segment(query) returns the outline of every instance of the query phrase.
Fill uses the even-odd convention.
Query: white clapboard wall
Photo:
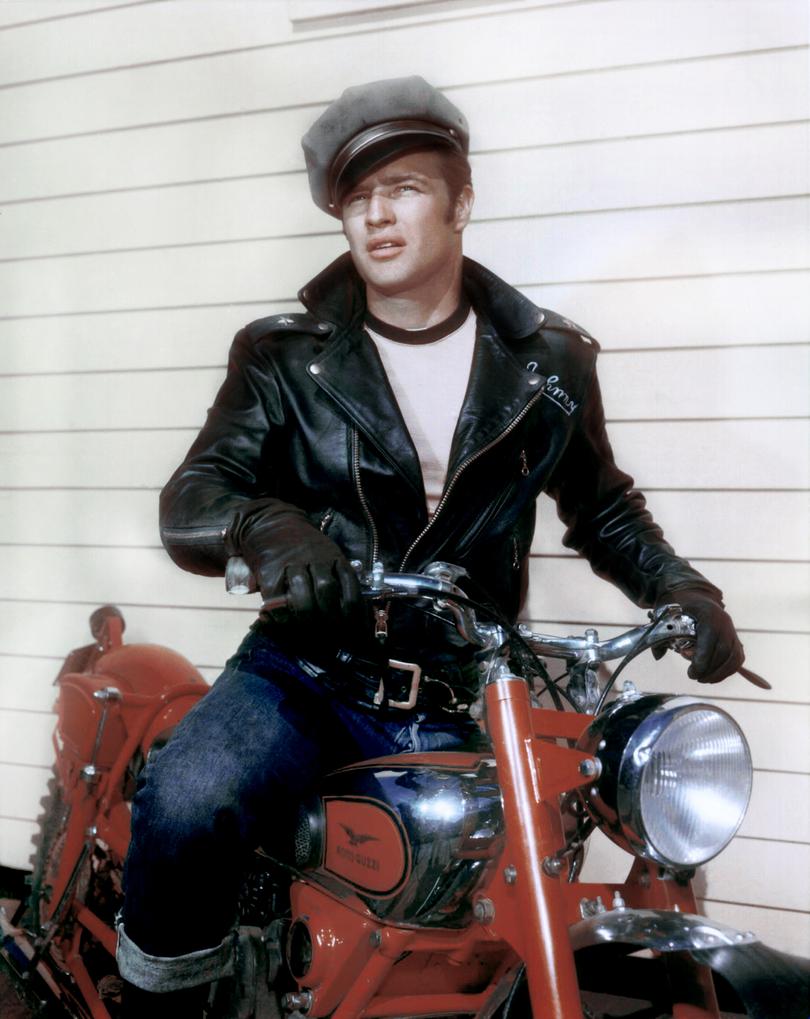
[[[706,910],[719,919],[759,931],[775,946],[810,956],[810,650],[808,500],[810,485],[808,205],[808,9],[804,0],[597,0],[490,2],[483,0],[144,0],[3,0],[0,4],[0,716],[0,866],[25,867],[51,757],[53,678],[66,651],[88,641],[87,616],[101,602],[121,605],[131,640],[164,643],[187,655],[211,680],[254,616],[255,599],[230,600],[219,581],[182,574],[161,551],[156,522],[158,492],[193,438],[219,385],[232,332],[252,318],[294,307],[297,289],[345,247],[337,224],[310,203],[298,138],[315,117],[346,85],[419,72],[445,91],[470,118],[477,203],[466,249],[539,302],[580,322],[602,342],[601,378],[616,458],[635,476],[676,548],[723,588],[755,669],[771,678],[774,692],[764,694],[737,677],[702,692],[740,719],[750,738],[757,773],[750,813],[733,844],[700,878]],[[551,631],[570,632],[595,623],[607,636],[643,615],[565,549],[552,503],[542,498],[527,617]],[[694,692],[682,661],[669,655],[659,664],[635,662],[631,676],[645,688]]]

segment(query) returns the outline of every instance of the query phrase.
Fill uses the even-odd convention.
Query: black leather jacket
[[[470,381],[453,441],[445,493],[429,523],[419,462],[374,345],[363,330],[364,287],[345,254],[320,274],[298,295],[309,313],[269,317],[252,323],[237,333],[230,354],[228,373],[201,432],[161,495],[161,536],[170,555],[182,568],[209,576],[223,573],[228,556],[240,552],[231,539],[241,515],[274,499],[300,507],[351,559],[383,561],[387,569],[416,569],[439,558],[467,569],[477,596],[485,592],[509,618],[516,617],[523,597],[538,493],[550,493],[567,528],[565,544],[586,556],[597,574],[613,582],[638,605],[651,606],[676,588],[700,587],[720,597],[720,592],[669,547],[630,477],[616,467],[605,430],[602,403],[595,370],[597,344],[570,321],[537,307],[482,266],[465,259],[464,286],[480,322]]]

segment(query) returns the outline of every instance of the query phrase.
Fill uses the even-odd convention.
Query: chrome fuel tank
[[[470,922],[472,912],[471,893],[480,882],[489,862],[499,855],[503,841],[503,814],[493,759],[480,754],[437,752],[384,757],[339,770],[325,779],[316,802],[303,815],[296,839],[296,864],[328,887],[336,882],[356,893],[375,915],[392,922],[434,927],[461,927]]]

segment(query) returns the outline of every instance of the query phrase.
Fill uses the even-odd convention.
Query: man
[[[439,558],[465,568],[468,591],[514,621],[523,600],[537,494],[551,493],[568,528],[565,541],[642,607],[677,599],[697,620],[697,650],[689,673],[700,681],[717,682],[742,664],[742,651],[718,590],[672,551],[629,478],[616,467],[607,438],[595,369],[597,344],[572,322],[536,307],[486,269],[462,256],[462,236],[472,209],[466,119],[446,98],[418,77],[349,88],[303,138],[312,195],[321,209],[340,219],[350,249],[299,293],[307,313],[261,319],[237,333],[223,385],[201,433],[161,496],[162,537],[173,560],[192,572],[219,576],[237,556],[248,564],[265,599],[284,594],[288,605],[255,626],[209,694],[194,708],[145,774],[135,801],[119,958],[122,974],[147,993],[130,990],[132,1014],[199,1015],[198,985],[216,977],[227,961],[242,866],[252,847],[290,832],[297,803],[323,772],[350,761],[385,753],[466,745],[478,732],[466,712],[453,710],[468,679],[469,655],[447,642],[443,627],[400,605],[370,613],[362,604],[354,560],[414,571]],[[403,677],[387,660],[417,661],[427,677],[415,710],[397,710]]]

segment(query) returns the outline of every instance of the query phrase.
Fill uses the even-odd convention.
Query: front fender
[[[807,1019],[810,1015],[810,961],[768,948],[751,932],[741,932],[702,916],[664,910],[623,908],[603,912],[575,923],[569,929],[574,951],[609,944],[628,947],[630,951],[650,949],[660,953],[688,952],[698,964],[708,966],[728,983],[744,1006],[750,1019]]]
[[[727,946],[691,952],[697,962],[708,966],[723,977],[736,993],[751,1019],[807,1019],[810,1014],[810,961],[775,950],[756,942],[735,946]]]
[[[735,946],[756,943],[759,939],[751,932],[743,933],[702,916],[666,910],[621,908],[599,913],[573,924],[569,929],[573,950],[577,950],[605,943],[621,944],[663,952],[704,950],[725,946]]]

